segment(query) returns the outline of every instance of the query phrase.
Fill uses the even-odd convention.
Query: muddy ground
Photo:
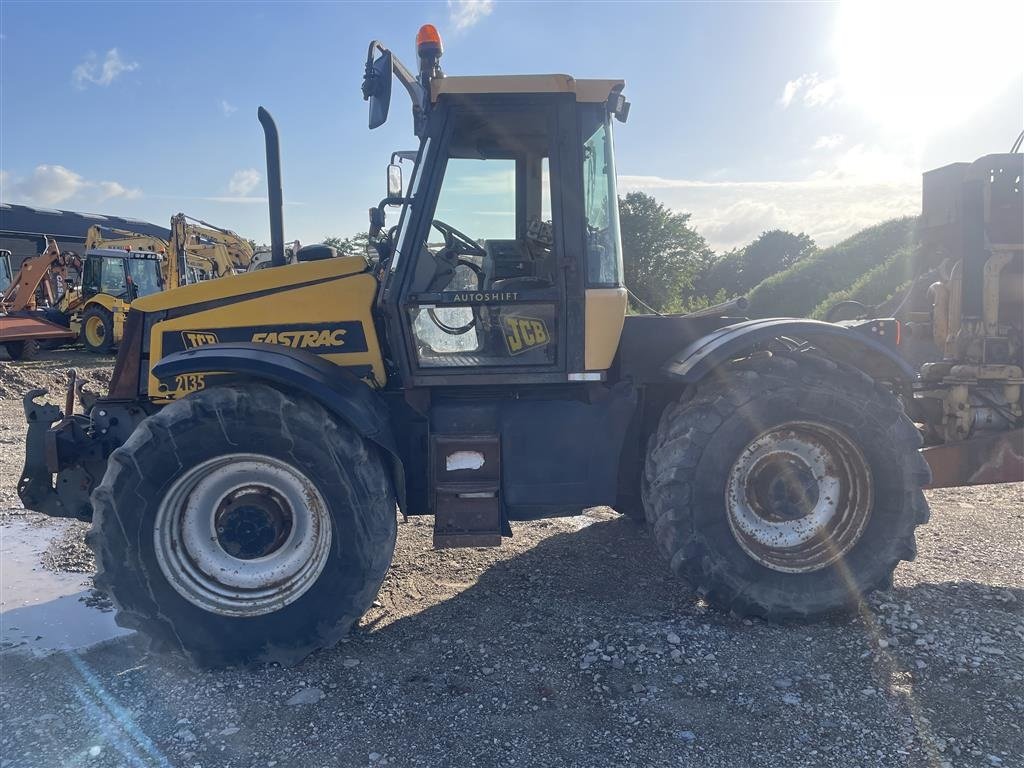
[[[104,601],[90,592],[91,561],[80,524],[50,521],[19,509],[15,488],[24,446],[19,391],[42,382],[57,386],[68,363],[101,383],[111,362],[62,351],[27,366],[0,361],[0,545],[3,561],[0,668],[0,766],[11,766],[476,766],[1024,766],[1024,485],[931,491],[932,521],[919,531],[919,559],[898,569],[892,591],[871,595],[857,615],[810,624],[775,625],[723,615],[709,608],[657,558],[643,528],[605,508],[572,518],[514,525],[514,538],[497,550],[433,551],[427,518],[401,524],[395,561],[377,601],[351,638],[296,667],[197,672],[175,659],[149,655],[138,637],[129,633],[89,646],[117,632]]]

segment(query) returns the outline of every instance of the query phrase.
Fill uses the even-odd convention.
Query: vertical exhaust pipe
[[[276,125],[270,113],[260,105],[258,109],[258,118],[263,128],[265,136],[267,179],[271,238],[271,265],[275,267],[285,265],[283,214],[283,201],[280,158],[279,137]]]

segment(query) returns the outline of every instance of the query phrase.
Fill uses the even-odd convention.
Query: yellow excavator
[[[170,224],[171,235],[168,241],[126,230],[94,226],[88,231],[85,246],[85,267],[82,289],[73,306],[66,308],[81,316],[81,341],[92,352],[107,352],[119,343],[123,333],[124,321],[133,299],[170,288],[199,282],[208,278],[229,276],[246,269],[252,258],[252,247],[248,242],[230,230],[222,229],[179,213],[172,217]]]
[[[218,227],[207,222],[179,213],[172,221],[172,232],[176,224],[185,227],[188,253],[208,259],[214,263],[214,278],[247,271],[253,259],[254,249],[250,242],[233,231]]]

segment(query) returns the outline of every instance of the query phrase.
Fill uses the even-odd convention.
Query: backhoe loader
[[[369,44],[363,87],[372,129],[387,121],[394,78],[410,96],[418,147],[409,182],[389,167],[386,197],[370,213],[378,260],[337,256],[326,246],[305,246],[286,267],[278,135],[269,112],[257,113],[266,135],[273,267],[137,299],[130,310],[109,393],[78,414],[41,401],[41,389],[24,396],[29,435],[19,493],[27,509],[90,521],[98,587],[111,593],[121,623],[202,665],[291,662],[338,641],[370,606],[393,557],[398,516],[433,514],[436,547],[496,546],[512,532],[508,521],[576,513],[603,504],[646,523],[671,568],[724,610],[776,619],[816,617],[857,606],[865,593],[890,584],[895,566],[915,555],[915,528],[929,517],[922,488],[930,479],[918,432],[901,405],[915,373],[896,350],[894,319],[838,324],[787,318],[746,320],[734,302],[694,316],[626,315],[612,130],[629,115],[621,79],[574,79],[568,75],[441,76],[441,38],[430,24],[417,35],[418,72],[414,74],[377,40]],[[513,190],[480,206],[479,179],[509,181]]]
[[[94,352],[108,352],[120,343],[126,316],[134,299],[172,287],[195,283],[209,278],[234,275],[237,269],[244,270],[253,256],[248,242],[228,230],[221,230],[179,213],[171,218],[169,241],[125,230],[93,226],[87,234],[85,255],[86,273],[90,279],[83,282],[83,292],[77,304],[69,309],[81,317],[81,338],[85,347]]]
[[[75,294],[68,268],[78,269],[77,255],[69,251],[62,251],[55,239],[46,236],[46,247],[43,253],[24,260],[16,274],[10,277],[0,291],[0,342],[12,360],[25,360],[34,358],[42,345],[70,340],[76,335],[69,327],[68,317],[62,306]],[[10,273],[10,253],[3,250],[0,254],[0,278]]]

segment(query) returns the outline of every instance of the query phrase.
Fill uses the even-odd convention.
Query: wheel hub
[[[766,431],[750,442],[733,464],[726,485],[726,510],[731,531],[739,544],[757,562],[774,570],[796,573],[811,572],[826,567],[846,554],[858,541],[870,517],[872,506],[871,472],[859,448],[838,430],[820,423],[793,422]]]
[[[812,468],[797,457],[789,454],[772,454],[759,461],[751,471],[748,481],[748,499],[760,517],[776,521],[797,520],[810,514],[820,498],[818,482]]]
[[[329,510],[315,483],[293,466],[276,458],[256,454],[231,454],[210,459],[187,470],[173,482],[158,508],[154,534],[156,556],[161,569],[171,586],[188,601],[212,613],[230,616],[256,616],[274,612],[300,598],[315,583],[331,554],[332,528]]]
[[[222,501],[214,515],[218,542],[225,551],[238,559],[249,560],[268,555],[279,549],[285,542],[292,528],[292,514],[283,498],[270,489],[250,486],[239,490]]]

